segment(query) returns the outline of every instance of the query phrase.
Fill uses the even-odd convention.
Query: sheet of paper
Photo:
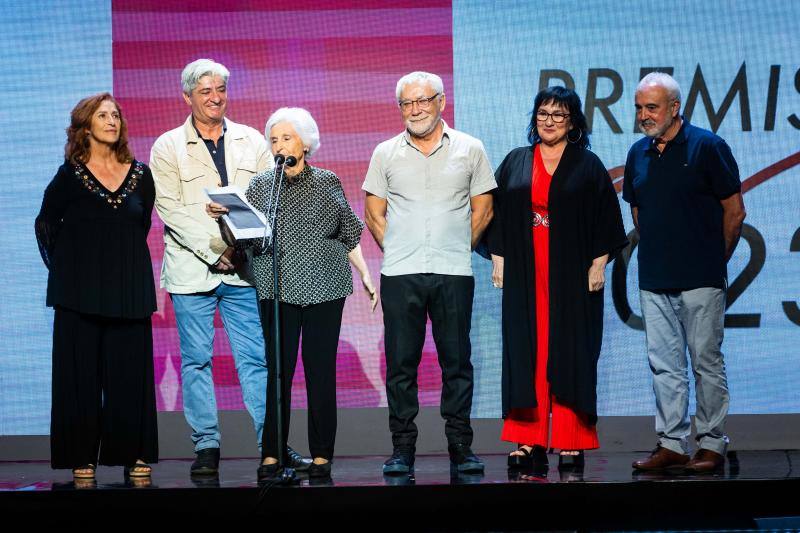
[[[235,185],[212,189],[206,189],[207,196],[213,201],[226,207],[230,211],[222,217],[237,240],[263,237],[270,234],[269,225],[264,215],[249,203],[240,188]]]

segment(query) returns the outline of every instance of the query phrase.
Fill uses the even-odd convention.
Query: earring
[[[567,137],[568,142],[572,143],[573,144],[577,143],[581,138],[582,136],[582,130],[580,129],[578,129],[579,133],[578,137],[574,139],[575,140],[570,139],[569,133],[570,133],[575,130],[570,130],[570,132],[568,132]]]

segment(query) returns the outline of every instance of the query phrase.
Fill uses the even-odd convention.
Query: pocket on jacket
[[[180,179],[181,191],[183,201],[185,205],[203,203],[208,203],[208,198],[204,191],[206,184],[205,174],[200,174],[190,173],[181,175]]]
[[[234,176],[229,176],[229,182],[232,184],[236,184],[245,189],[248,187],[252,179],[258,172],[256,159],[252,158],[244,158],[236,165],[236,171]]]
[[[257,162],[255,158],[244,158],[238,163],[237,169],[251,173],[257,173]]]

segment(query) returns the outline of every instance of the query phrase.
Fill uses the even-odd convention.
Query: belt
[[[550,224],[549,214],[542,215],[534,210],[532,213],[532,226],[535,227],[542,225],[549,228]]]

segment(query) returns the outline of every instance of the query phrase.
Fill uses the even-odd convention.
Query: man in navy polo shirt
[[[641,306],[656,403],[656,429],[659,439],[658,446],[649,457],[632,463],[639,470],[681,469],[691,472],[712,472],[722,467],[729,440],[723,431],[729,404],[727,381],[721,345],[723,341],[727,263],[738,242],[745,213],[737,164],[726,142],[711,132],[692,125],[680,115],[681,97],[678,83],[666,73],[651,73],[642,79],[637,88],[635,99],[639,128],[647,136],[632,145],[626,161],[623,197],[631,205],[633,220],[640,234],[638,258]],[[686,354],[687,345],[695,378],[697,453],[689,460],[687,438],[690,434],[689,393]]]

